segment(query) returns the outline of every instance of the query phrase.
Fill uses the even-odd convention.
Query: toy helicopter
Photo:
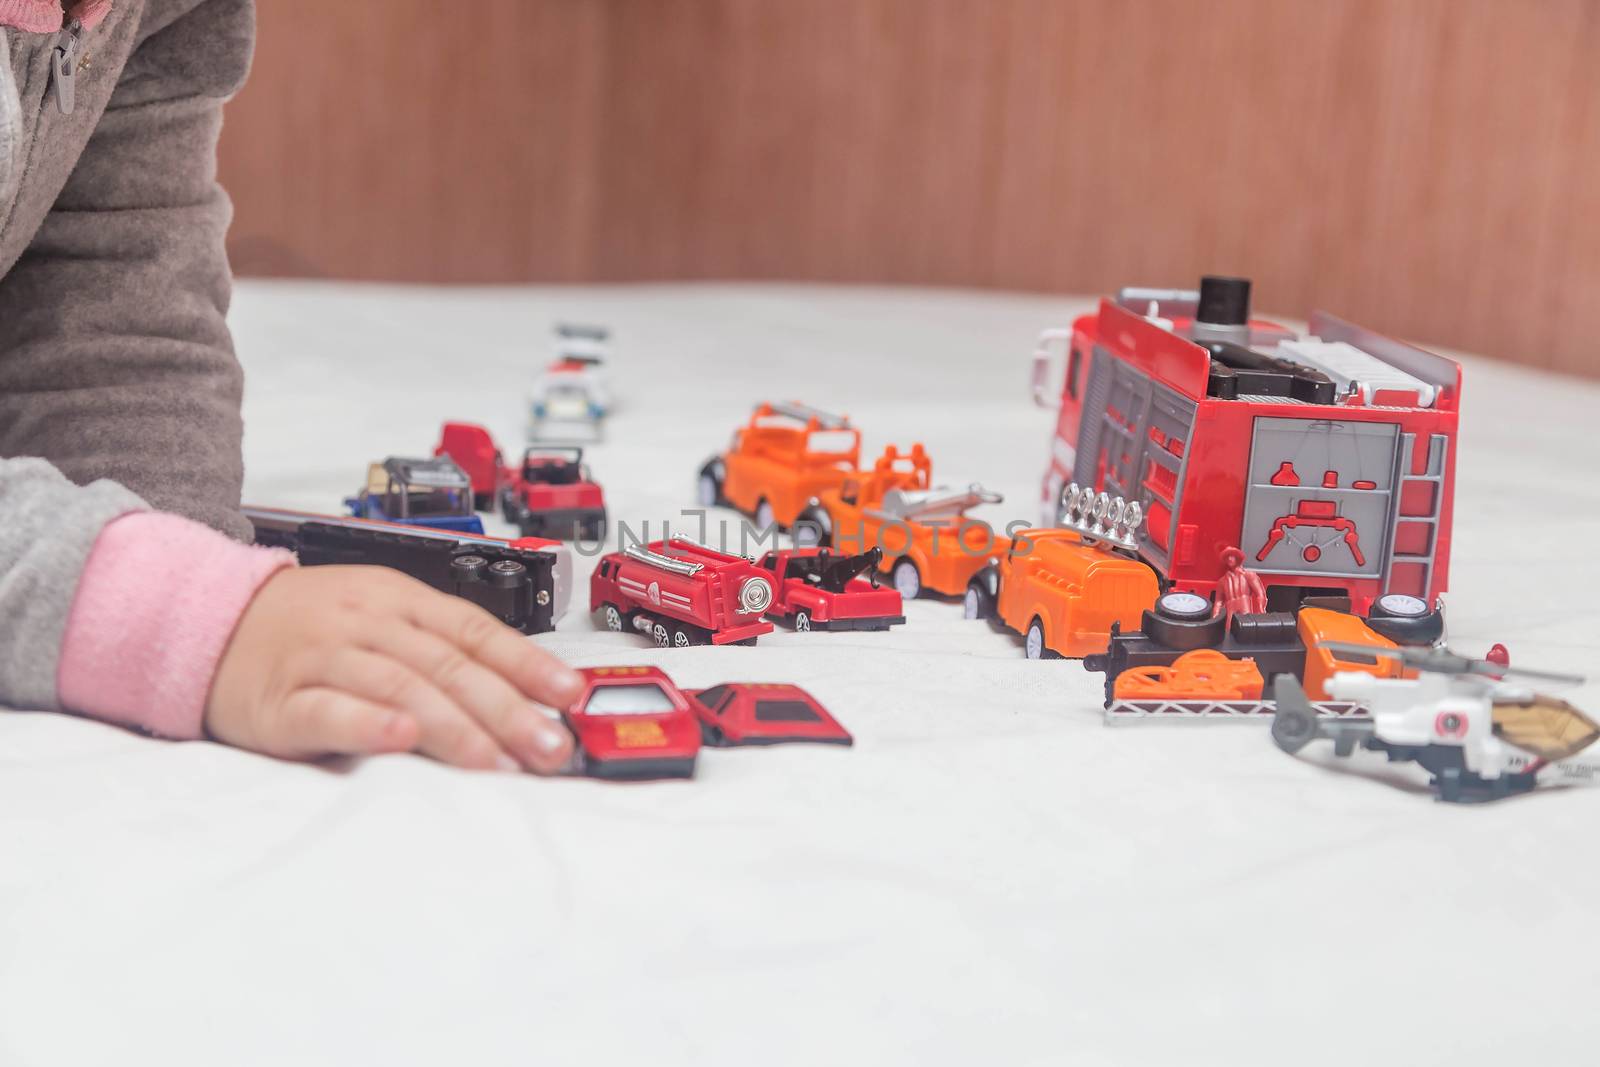
[[[1293,675],[1279,675],[1274,682],[1276,709],[1271,735],[1281,749],[1293,755],[1314,739],[1332,740],[1336,757],[1348,757],[1357,746],[1386,753],[1390,761],[1412,761],[1430,772],[1439,799],[1448,802],[1483,802],[1533,790],[1540,769],[1567,760],[1600,739],[1600,726],[1572,705],[1521,686],[1515,679],[1571,684],[1582,683],[1582,677],[1524,669],[1427,647],[1384,648],[1327,641],[1320,646],[1350,658],[1380,656],[1396,659],[1419,674],[1410,678],[1381,678],[1365,673],[1338,671],[1325,685],[1333,700],[1355,702],[1371,710],[1369,719],[1320,718]]]

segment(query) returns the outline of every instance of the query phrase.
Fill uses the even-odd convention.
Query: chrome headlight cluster
[[[1082,487],[1073,482],[1063,490],[1057,520],[1059,525],[1093,538],[1131,549],[1137,548],[1139,531],[1144,519],[1143,509],[1139,501],[1129,501],[1120,496],[1113,497],[1105,491],[1095,492],[1092,488]]]
[[[746,613],[761,613],[772,603],[772,588],[769,582],[763,578],[755,577],[746,580],[739,589],[739,599],[741,610]]]

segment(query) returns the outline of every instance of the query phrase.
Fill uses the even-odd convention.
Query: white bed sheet
[[[1408,769],[1377,783],[1277,752],[1260,726],[1102,726],[1099,679],[1069,662],[1026,663],[1017,645],[939,602],[909,604],[907,625],[887,634],[772,634],[757,647],[659,651],[590,623],[583,561],[576,608],[542,644],[579,664],[662,663],[685,685],[761,679],[805,684],[855,732],[857,746],[707,752],[693,784],[620,785],[455,772],[409,756],[332,769],[284,764],[211,745],[159,743],[56,714],[0,713],[0,1064],[1050,1063],[1572,1063],[1593,1057],[1600,791],[1572,787],[1475,809],[1435,804]],[[983,482],[1008,494],[994,516],[1033,518],[1052,417],[1027,401],[1028,354],[1039,328],[1066,324],[1088,301],[957,292],[763,285],[446,290],[293,283],[242,283],[233,319],[246,369],[248,498],[261,503],[333,509],[374,457],[429,449],[443,417],[476,419],[516,446],[524,392],[558,318],[612,325],[619,410],[591,459],[619,519],[671,519],[692,500],[693,472],[759,400],[791,397],[848,411],[864,429],[867,449],[922,440],[943,479]],[[1474,359],[1467,363],[1450,616],[1453,639],[1466,652],[1500,639],[1524,665],[1597,672],[1600,488],[1593,466],[1600,387]],[[1600,711],[1600,686],[1568,695]]]

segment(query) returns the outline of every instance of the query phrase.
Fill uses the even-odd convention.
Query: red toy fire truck
[[[893,588],[878,585],[875,572],[882,558],[882,550],[875,547],[859,555],[840,554],[819,546],[767,552],[757,565],[772,574],[775,585],[774,599],[766,615],[804,633],[814,630],[883,630],[905,622],[901,594]],[[871,579],[859,577],[864,573],[874,573]]]
[[[1249,281],[1207,276],[1198,291],[1127,289],[1066,329],[1042,334],[1034,366],[1034,398],[1045,405],[1053,344],[1068,345],[1059,418],[1043,494],[1049,523],[1074,528],[1112,524],[1134,527],[1131,549],[1177,591],[1231,597],[1226,577],[1242,563],[1261,577],[1270,611],[1291,611],[1307,596],[1347,595],[1363,616],[1379,601],[1388,609],[1430,612],[1447,585],[1460,376],[1457,363],[1317,312],[1306,336],[1249,316]]]
[[[615,632],[631,628],[651,636],[659,647],[681,647],[700,644],[754,644],[756,638],[774,629],[762,616],[774,602],[773,576],[755,566],[749,559],[716,551],[683,537],[632,546],[603,556],[591,578],[591,611],[601,613],[605,627]]]
[[[590,473],[580,448],[563,446],[529,446],[519,467],[503,465],[502,454],[487,430],[475,424],[446,422],[434,455],[450,457],[468,476],[478,508],[487,510],[497,499],[506,521],[516,525],[523,535],[596,540],[603,536],[606,514],[603,490]]]

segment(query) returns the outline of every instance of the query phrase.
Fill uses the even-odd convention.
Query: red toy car
[[[468,474],[477,506],[485,510],[497,499],[506,521],[515,524],[523,535],[596,540],[603,536],[606,518],[603,488],[593,480],[579,447],[535,446],[526,449],[520,468],[503,465],[502,454],[485,428],[474,424],[453,422],[445,424],[434,455],[449,457]]]
[[[883,630],[905,621],[900,593],[891,587],[879,587],[875,572],[883,556],[879,547],[856,555],[837,554],[827,548],[803,547],[766,553],[757,565],[774,575],[775,595],[766,617],[791,625],[796,631],[827,630]],[[871,579],[859,577],[864,571],[872,575]]]
[[[843,726],[805,690],[790,684],[727,683],[691,693],[698,703],[702,725],[702,739],[705,744],[720,747],[806,742],[853,745],[853,738]]]
[[[728,683],[697,691],[679,689],[661,669],[647,666],[581,668],[587,682],[583,691],[562,716],[577,741],[573,772],[610,781],[693,777],[701,744],[719,747],[754,746],[798,742],[853,745],[853,737],[812,695],[790,684]]]
[[[754,644],[757,637],[774,629],[762,617],[774,601],[774,578],[745,558],[720,552],[682,537],[633,546],[603,556],[591,578],[591,611],[601,613],[606,628],[619,632],[629,628],[651,635],[658,647],[741,643]]]
[[[588,683],[579,698],[562,715],[576,741],[575,771],[591,777],[618,780],[693,777],[701,741],[700,706],[680,690],[660,669],[652,667],[583,668]]]

